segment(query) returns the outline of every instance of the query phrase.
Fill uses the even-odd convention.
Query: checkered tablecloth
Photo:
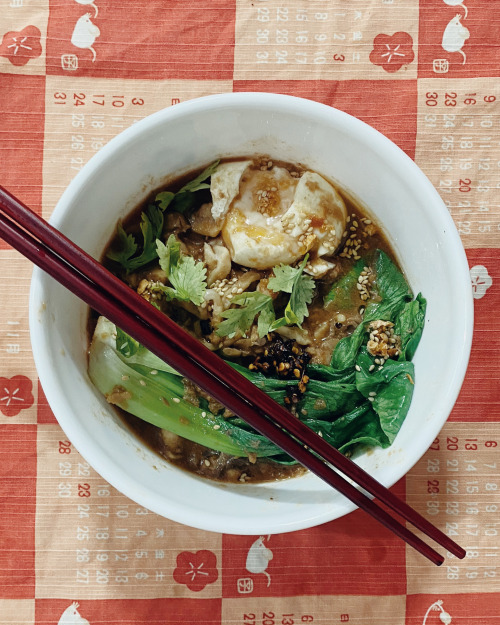
[[[45,400],[33,362],[28,333],[28,294],[31,265],[0,241],[0,624],[243,625],[353,624],[416,625],[500,623],[500,453],[499,328],[500,292],[500,1],[494,0],[293,0],[0,0],[0,183],[48,218],[64,188],[90,157],[117,133],[154,111],[202,95],[234,91],[281,92],[320,101],[361,118],[397,143],[429,176],[451,212],[467,252],[475,301],[475,333],[469,370],[458,401],[444,429],[424,457],[393,490],[468,549],[463,562],[450,557],[437,569],[360,511],[315,529],[280,535],[242,537],[205,532],[178,525],[143,509],[110,487],[67,440]]]

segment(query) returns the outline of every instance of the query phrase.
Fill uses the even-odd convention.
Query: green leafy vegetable
[[[357,354],[365,338],[365,331],[364,322],[361,322],[356,328],[352,334],[341,339],[337,344],[333,352],[331,360],[331,367],[338,370],[342,370],[354,366]]]
[[[176,195],[173,192],[165,191],[158,193],[155,197],[155,201],[158,205],[161,210],[164,211],[166,210]]]
[[[372,406],[379,418],[381,427],[391,445],[407,414],[412,399],[414,384],[414,366],[412,362],[387,360],[382,368],[370,373],[369,368],[373,363],[373,359],[364,347],[360,351],[357,362],[356,377],[356,386],[363,396],[368,398],[372,392]]]
[[[135,363],[121,355],[116,349],[110,330],[114,332],[114,325],[101,317],[96,328],[89,353],[89,374],[93,383],[110,401],[124,410],[158,427],[166,429],[190,440],[231,455],[242,456],[253,453],[260,457],[282,455],[282,451],[264,437],[254,432],[241,428],[220,416],[214,414],[183,400],[184,388],[181,377],[157,366],[153,368]]]
[[[399,360],[405,359],[411,360],[413,357],[421,337],[425,321],[426,305],[426,301],[419,292],[414,301],[406,303],[395,324],[395,333],[401,337],[401,346]]]
[[[209,166],[194,179],[188,182],[175,194],[169,191],[163,191],[157,194],[153,203],[149,204],[145,211],[141,215],[141,222],[140,227],[143,238],[138,255],[139,245],[134,235],[125,231],[121,222],[117,227],[117,245],[106,254],[108,258],[120,264],[128,274],[157,259],[156,240],[161,237],[164,223],[164,211],[168,208],[177,212],[183,213],[194,206],[197,200],[194,194],[198,191],[210,188],[210,184],[205,181],[214,173],[220,161],[216,161]]]
[[[117,327],[116,330],[116,348],[119,353],[125,357],[128,358],[136,354],[140,346],[139,342],[137,341]]]
[[[323,436],[331,445],[344,452],[356,445],[363,445],[387,447],[388,443],[387,438],[380,426],[380,423],[374,411],[369,402],[365,401],[364,403],[332,422],[308,419],[304,420],[304,423]]]
[[[269,330],[269,321],[274,321],[274,310],[272,304],[272,299],[269,295],[255,291],[238,294],[232,299],[232,303],[239,305],[239,308],[230,308],[220,314],[226,320],[222,321],[216,331],[216,335],[233,337],[239,331],[243,336],[254,322],[256,316],[259,315],[258,330],[260,337],[265,336]],[[261,321],[262,314],[265,315]]]
[[[213,173],[215,173],[220,162],[220,159],[211,164],[200,173],[197,177],[190,181],[180,189],[178,193],[187,192],[195,192],[202,189],[206,189],[210,188],[210,184],[206,183],[206,180],[211,177]]]
[[[143,346],[130,336],[110,322],[101,317],[98,324],[102,335],[105,331],[110,338],[116,330],[115,350],[123,357],[126,358],[128,363],[146,366],[154,370],[164,371],[176,375],[180,375],[173,368]],[[113,342],[109,339],[108,343],[113,347]]]
[[[130,258],[136,253],[138,246],[133,235],[131,234],[127,234],[123,227],[122,223],[118,223],[117,230],[117,244],[115,248],[108,251],[107,256],[110,259],[121,264],[126,268]]]
[[[225,319],[219,326],[216,333],[220,336],[234,336],[238,330],[243,336],[258,315],[258,335],[262,337],[282,326],[296,324],[300,326],[308,313],[307,305],[311,302],[315,286],[314,280],[309,276],[302,273],[307,262],[307,254],[298,268],[282,265],[273,268],[274,276],[269,279],[268,286],[272,291],[289,293],[290,297],[282,317],[276,320],[272,297],[258,292],[243,293],[233,298],[232,303],[239,304],[241,308],[231,308],[223,312],[221,316]]]
[[[184,213],[193,208],[197,201],[194,194],[198,191],[210,188],[210,184],[205,181],[216,171],[220,161],[215,161],[204,170],[194,179],[185,185],[176,193],[174,198],[171,201],[170,208],[177,212]]]
[[[169,281],[172,286],[171,287],[158,284],[152,288],[161,292],[168,299],[178,299],[184,301],[189,301],[198,306],[203,302],[206,285],[206,268],[202,262],[196,262],[193,257],[181,254],[180,249],[180,244],[176,239],[174,235],[170,235],[166,245],[158,239],[156,243],[160,266],[166,274]]]
[[[377,250],[374,265],[376,280],[374,287],[381,300],[368,303],[363,317],[363,321],[350,336],[345,337],[339,341],[332,355],[331,366],[335,369],[343,369],[347,367],[354,366],[357,354],[364,341],[368,324],[372,321],[379,319],[394,322],[408,300],[412,299],[412,293],[403,275],[383,251]],[[361,259],[365,266],[368,261]]]
[[[352,267],[350,271],[340,278],[331,288],[324,299],[324,305],[331,303],[332,307],[335,307],[340,310],[351,307],[353,302],[353,296],[358,296],[358,292],[356,286],[359,277],[362,271],[366,261],[361,259]]]
[[[273,268],[274,276],[269,279],[268,286],[272,291],[290,293],[290,298],[284,313],[284,324],[280,318],[271,328],[274,329],[286,324],[290,325],[295,324],[300,326],[308,315],[308,310],[307,305],[311,303],[315,286],[313,278],[303,273],[306,264],[308,259],[307,253],[299,267],[295,268],[282,264]]]
[[[107,257],[112,260],[121,264],[128,273],[136,270],[152,261],[157,257],[155,240],[161,235],[163,227],[163,213],[160,208],[154,204],[150,204],[142,214],[140,228],[142,235],[142,242],[140,254],[136,255],[138,249],[138,245],[136,240],[132,234],[127,234],[123,228],[122,224],[119,224],[117,229],[118,245],[107,253]]]

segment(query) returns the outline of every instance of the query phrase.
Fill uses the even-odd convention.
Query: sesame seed
[[[178,403],[180,403],[180,399],[176,397],[173,398],[174,403],[180,404]]]
[[[209,467],[210,465],[210,461],[207,459],[205,459],[204,462],[205,466]]]
[[[375,365],[373,363],[371,366],[370,364],[369,370],[370,372],[374,370],[375,369]]]
[[[367,397],[368,401],[372,402],[374,401],[374,397],[368,397],[368,399]]]
[[[217,424],[213,426],[213,429],[216,430],[220,429],[221,426]]]
[[[361,367],[360,369],[359,365],[356,364],[355,367],[356,371],[361,371]]]
[[[157,375],[158,373],[158,371],[156,370],[151,370],[150,373],[152,375]]]
[[[208,414],[204,411],[202,411],[201,414],[202,417],[206,417],[207,415]]]
[[[371,391],[370,393],[369,391],[369,395],[370,397],[374,397],[376,396],[376,392],[375,391]]]
[[[146,382],[145,381],[141,379],[139,382],[141,386],[146,386]]]
[[[128,375],[124,375],[120,378],[124,381],[125,381],[129,380],[129,376]]]

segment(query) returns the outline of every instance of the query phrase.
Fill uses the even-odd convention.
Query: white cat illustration
[[[92,62],[95,62],[97,56],[93,47],[92,47],[96,39],[100,34],[100,29],[90,20],[90,13],[86,13],[77,20],[71,39],[71,43],[76,47],[83,49],[90,49],[93,55]]]
[[[90,625],[90,623],[80,615],[77,609],[79,606],[79,602],[73,602],[63,613],[58,621],[58,625]]]

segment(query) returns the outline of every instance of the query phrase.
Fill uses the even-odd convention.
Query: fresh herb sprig
[[[303,273],[308,260],[308,253],[297,268],[281,264],[273,269],[274,277],[269,279],[268,286],[272,291],[289,293],[290,297],[284,312],[284,317],[276,321],[273,325],[279,323],[281,325],[291,325],[296,324],[300,326],[308,315],[308,309],[307,305],[311,303],[315,286],[313,278],[308,275]]]
[[[253,292],[241,293],[233,298],[232,302],[240,307],[238,308],[230,308],[220,314],[225,320],[221,322],[215,333],[219,336],[227,336],[230,338],[234,337],[238,331],[244,336],[253,323],[256,316],[258,315],[258,331],[260,337],[265,336],[269,330],[270,325],[275,321],[275,315],[272,303],[272,298],[266,294],[255,291]]]
[[[125,231],[121,223],[118,224],[117,231],[117,245],[106,254],[108,258],[122,265],[126,272],[130,273],[151,262],[157,258],[156,245],[156,239],[161,236],[164,220],[162,209],[155,204],[149,204],[147,208],[141,215],[141,221],[140,228],[142,235],[142,242],[139,254],[137,254],[139,246],[134,235]]]
[[[307,305],[312,301],[313,293],[315,286],[313,278],[303,273],[308,258],[307,254],[297,268],[284,265],[277,266],[273,269],[274,277],[269,279],[268,286],[273,292],[280,292],[289,293],[290,297],[284,312],[284,316],[276,319],[272,297],[266,294],[258,292],[243,293],[234,297],[232,303],[239,305],[239,308],[231,308],[225,311],[220,315],[225,319],[218,328],[215,334],[232,338],[238,330],[244,336],[258,315],[257,327],[260,338],[282,326],[296,324],[300,326],[308,315]]]
[[[143,240],[139,243],[134,235],[126,232],[120,222],[117,227],[117,244],[108,252],[107,257],[121,265],[126,272],[130,273],[153,261],[158,257],[156,241],[162,235],[164,220],[164,212],[168,209],[175,212],[184,213],[195,205],[197,201],[195,195],[197,191],[209,189],[210,185],[207,181],[216,170],[220,161],[215,161],[201,172],[197,177],[187,183],[176,193],[165,191],[158,193],[152,203],[142,212],[140,228]]]
[[[206,280],[206,268],[203,262],[196,262],[193,257],[181,254],[180,244],[172,233],[165,246],[158,238],[156,245],[160,266],[166,274],[171,286],[168,286],[158,283],[150,288],[154,291],[161,292],[169,300],[175,299],[183,301],[190,301],[197,306],[202,304],[207,285]]]

